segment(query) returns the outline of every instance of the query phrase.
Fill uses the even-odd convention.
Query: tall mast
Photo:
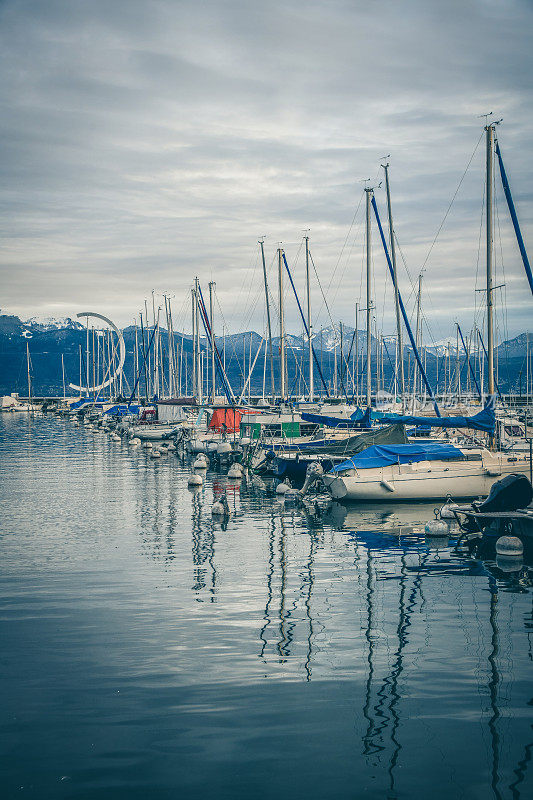
[[[405,383],[403,357],[402,337],[398,282],[397,271],[394,233],[391,203],[389,179],[389,163],[384,166],[385,173],[386,189],[388,211],[390,243],[391,257],[393,270],[397,331],[397,343],[399,356],[400,376],[400,386],[402,402],[402,412],[404,409],[404,402]]]
[[[339,321],[340,341],[340,371],[339,373],[341,381],[341,390],[343,386],[344,374],[344,369],[345,363],[343,350],[344,350],[343,325],[342,321]]]
[[[172,376],[173,370],[172,361],[173,353],[171,345],[170,325],[167,296],[164,294],[165,315],[167,332],[168,366],[168,398],[172,397],[172,386],[173,380]],[[163,386],[164,384],[164,367],[163,369]]]
[[[192,394],[196,395],[197,382],[196,371],[196,284],[191,290],[191,318],[192,340]]]
[[[461,376],[460,363],[459,340],[459,327],[457,323],[456,336],[456,362],[457,384],[457,401],[460,406],[461,400]]]
[[[63,396],[64,402],[66,399],[66,393],[65,378],[64,357],[63,352],[61,355],[62,371],[62,376],[63,392]]]
[[[96,385],[96,374],[95,351],[95,330],[92,326],[92,367],[93,383],[93,387],[97,386]],[[93,388],[93,400],[96,401],[96,393]]]
[[[356,405],[359,406],[359,352],[358,319],[358,303],[356,303],[355,310],[355,366],[356,396]]]
[[[170,312],[169,311],[170,302],[166,295],[164,295],[166,324],[167,330],[167,346],[168,354],[167,352],[168,374],[168,398],[173,398],[173,388],[174,378],[173,380],[174,367],[173,363],[174,359],[174,355],[173,340],[171,334]]]
[[[280,342],[280,393],[282,403],[286,398],[286,391],[285,354],[285,340],[284,317],[283,279],[282,249],[278,247],[278,272],[279,294],[279,320]]]
[[[259,240],[261,252],[263,272],[265,293],[265,297],[267,318],[268,339],[271,379],[271,386],[272,402],[274,402],[275,394],[274,371],[274,366],[272,340],[270,309],[265,257],[264,250],[264,239]]]
[[[485,128],[486,132],[486,193],[487,197],[486,212],[486,283],[487,305],[487,342],[488,392],[489,396],[494,394],[494,352],[493,329],[493,277],[492,273],[493,267],[492,259],[493,253],[493,189],[494,125],[489,123]]]
[[[251,402],[251,384],[252,362],[252,353],[253,333],[254,332],[250,331],[249,355],[248,362],[248,373],[249,379],[248,388],[248,398]]]
[[[31,384],[30,365],[29,344],[28,341],[26,345],[27,355],[27,373],[28,395],[28,409],[31,405]]]
[[[371,290],[371,203],[373,192],[373,188],[365,188],[366,198],[366,307],[366,373],[366,398],[367,408],[371,408],[371,313],[372,309]]]
[[[136,317],[134,321],[135,331],[135,339],[134,362],[134,381],[136,382],[137,390],[136,388],[137,397],[138,402],[140,397],[139,389],[140,379],[137,374],[138,372],[138,364],[139,360],[138,353],[138,333]],[[102,373],[104,373],[103,353],[102,351]]]
[[[422,273],[420,273],[419,280],[417,302],[416,329],[416,336],[415,338],[417,350],[420,350],[420,309],[421,301],[422,279]],[[414,414],[416,400],[416,396],[418,385],[418,367],[415,360],[413,376],[413,393],[411,406],[412,410]]]
[[[336,398],[338,394],[337,371],[337,347],[338,345],[335,337],[334,344],[334,368],[333,377],[334,397]]]
[[[309,398],[310,402],[313,402],[314,396],[314,383],[313,364],[312,335],[311,312],[310,287],[309,260],[309,236],[305,235],[306,255],[306,278],[307,300],[307,316],[308,338],[309,377]]]
[[[195,279],[195,323],[196,351],[196,376],[197,380],[196,391],[197,401],[202,404],[203,371],[201,360],[200,338],[199,319],[200,313],[199,304],[200,300],[199,295],[199,282],[197,276]]]
[[[529,334],[530,333],[526,332],[526,405],[530,404],[529,403],[529,346]]]
[[[213,295],[216,284],[213,280],[209,284],[210,315],[210,337],[211,359],[211,402],[215,403],[215,353],[214,346],[215,348],[214,325],[214,310]]]
[[[159,384],[158,361],[158,337],[156,332],[154,335],[154,347],[153,370],[153,393],[159,395]],[[152,290],[152,300],[153,322],[153,327],[155,332],[156,326],[155,303],[155,292],[156,291]]]
[[[89,318],[87,315],[86,320],[86,385],[87,397],[89,397],[89,385],[90,381],[89,372],[90,367],[89,364]]]

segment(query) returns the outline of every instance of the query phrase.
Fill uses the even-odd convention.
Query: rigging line
[[[406,260],[397,236],[396,231],[394,231],[394,236],[396,244],[411,285],[411,291],[406,300],[408,306],[411,300],[411,299],[418,290],[417,283],[414,282],[407,266]],[[427,318],[422,309],[421,310],[422,323],[426,325],[426,328],[430,338],[435,346],[435,338],[428,321]],[[436,315],[436,310],[431,299],[431,295],[426,285],[425,298],[429,303]],[[437,323],[439,331],[438,337],[440,339],[444,338],[442,335],[442,331]],[[414,308],[410,318],[411,322],[414,312]]]
[[[477,259],[476,264],[475,287],[477,288],[478,284],[481,253],[481,243],[482,235],[486,193],[486,181],[484,181],[481,209],[479,232]],[[477,325],[478,312],[477,301],[477,293],[475,294],[474,313],[474,321]]]
[[[362,200],[365,195],[363,190],[360,196],[359,202],[355,211],[343,244],[336,264],[329,281],[327,291],[329,292],[330,287],[340,262],[348,240],[353,228],[356,219],[362,204]],[[325,304],[325,299],[324,294],[322,291],[323,302],[316,317],[317,321],[319,319]]]
[[[357,242],[357,232],[346,256],[344,266],[341,272],[340,272],[338,281],[335,289],[331,299],[332,302],[335,302],[337,298],[340,289],[344,287],[344,280],[345,276],[350,264],[351,255],[354,249]],[[328,290],[329,293],[329,287]]]
[[[408,268],[406,260],[400,243],[397,234],[394,230],[394,236],[397,248],[400,253],[401,259],[406,272],[408,277],[411,290],[410,294],[407,296],[406,301],[408,303],[417,291],[417,280],[414,280]]]
[[[236,303],[236,307],[246,310],[252,288],[254,284],[254,280],[253,279],[259,263],[259,254],[255,247],[254,249],[255,259],[253,267],[247,267],[247,277],[242,281]],[[241,305],[241,298],[248,282],[249,281],[247,298]]]
[[[232,365],[234,357],[237,363],[238,370],[240,375],[244,380],[244,374],[242,370],[239,358],[236,351],[235,344],[236,337],[243,335],[242,333],[235,334],[226,334],[226,350],[228,347],[228,340],[233,352],[230,352],[229,361],[226,355],[227,365],[227,369]],[[216,303],[223,321],[224,328],[228,329],[216,290],[214,294]],[[216,338],[220,340],[225,337],[217,336]]]
[[[322,287],[314,261],[310,250],[309,255],[311,263],[312,263],[316,278],[322,294],[323,302],[322,309],[325,305],[329,317],[335,339],[337,341],[337,333],[329,307]]]
[[[508,327],[508,309],[506,299],[506,280],[502,240],[500,223],[499,208],[497,193],[494,191],[496,217],[501,256],[501,264],[502,278],[501,282],[505,291],[505,302],[501,306],[501,314],[504,325],[504,330],[507,331]]]
[[[445,214],[422,265],[422,269],[424,268],[430,256],[437,239],[440,234],[457,195],[459,191],[470,166],[474,158],[480,143],[484,135],[484,131],[482,131],[468,162],[467,166],[463,173]]]

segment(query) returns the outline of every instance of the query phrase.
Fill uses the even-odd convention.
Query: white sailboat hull
[[[352,501],[441,500],[450,495],[455,499],[470,498],[487,495],[493,483],[508,474],[520,472],[529,475],[529,459],[503,454],[493,454],[486,452],[480,461],[460,461],[456,462],[444,461],[430,461],[357,471],[350,470],[351,474],[335,475],[331,473],[323,477],[329,491],[334,498]]]
[[[133,432],[133,435],[142,440],[153,441],[161,440],[168,436],[168,434],[179,429],[179,425],[173,425],[148,428],[149,427],[144,428],[141,425],[137,426],[133,426],[129,429]]]

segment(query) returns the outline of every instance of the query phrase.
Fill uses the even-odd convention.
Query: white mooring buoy
[[[283,482],[279,483],[276,487],[276,494],[282,494],[284,495],[291,486],[290,480],[286,479]]]
[[[523,557],[523,543],[518,537],[512,536],[503,536],[497,539],[495,547],[497,554],[508,558],[513,557]]]
[[[428,537],[444,537],[449,535],[449,531],[448,526],[446,522],[435,519],[426,523],[425,528],[425,535]]]
[[[227,477],[234,479],[242,479],[242,468],[239,464],[235,463],[230,466],[227,475]]]

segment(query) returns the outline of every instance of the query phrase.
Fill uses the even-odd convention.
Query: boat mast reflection
[[[192,546],[193,580],[192,590],[198,595],[208,587],[210,602],[215,602],[217,573],[214,560],[215,554],[215,533],[212,522],[209,526],[202,526],[203,495],[201,491],[196,491],[192,497]],[[208,586],[208,572],[210,573]]]
[[[498,590],[495,578],[489,573],[488,578],[490,597],[490,610],[489,617],[491,629],[491,646],[488,657],[489,667],[489,690],[492,713],[488,723],[491,741],[492,760],[491,771],[491,786],[496,800],[501,800],[502,795],[498,788],[500,779],[499,772],[500,739],[497,723],[500,717],[500,710],[498,704],[498,690],[501,677],[497,665],[497,657],[499,653],[499,634],[497,624],[497,612]]]
[[[266,636],[267,630],[271,622],[270,612],[273,599],[273,580],[275,567],[274,558],[275,556],[274,551],[275,533],[276,527],[274,514],[272,513],[270,519],[268,542],[268,547],[269,553],[268,560],[267,583],[267,599],[263,616],[264,624],[260,632],[260,639],[262,643],[261,649],[259,657],[265,660],[264,656],[267,645],[267,640]]]
[[[309,531],[309,548],[305,564],[299,572],[300,582],[291,600],[289,559],[287,551],[289,530],[287,516],[280,512],[279,519],[279,535],[277,535],[277,521],[273,513],[270,519],[270,525],[268,537],[268,565],[266,579],[267,594],[263,617],[264,622],[259,633],[260,645],[259,657],[266,663],[269,642],[268,631],[273,624],[275,615],[277,622],[277,638],[274,646],[279,663],[285,663],[291,656],[298,624],[302,621],[298,616],[298,608],[303,609],[307,628],[305,657],[303,663],[303,670],[307,681],[311,680],[314,627],[314,619],[312,611],[312,598],[315,579],[314,570],[315,555],[319,540],[315,531]],[[273,609],[276,593],[276,566],[279,566],[279,607],[273,615]]]
[[[380,763],[380,754],[388,748],[384,736],[386,731],[390,728],[390,741],[392,746],[388,765],[389,785],[389,797],[396,797],[395,770],[398,765],[402,745],[398,735],[401,723],[399,682],[404,669],[404,652],[409,640],[408,631],[411,625],[411,618],[416,606],[417,595],[423,603],[422,576],[429,552],[420,560],[411,590],[408,594],[409,572],[406,555],[406,548],[402,550],[400,561],[399,594],[398,606],[399,614],[396,632],[398,643],[394,655],[394,660],[389,671],[383,679],[375,695],[377,699],[373,705],[372,700],[376,669],[375,662],[376,651],[375,634],[375,586],[378,576],[371,547],[367,545],[366,574],[366,589],[367,621],[365,636],[368,645],[367,654],[368,671],[365,686],[363,714],[368,723],[363,738],[363,754],[368,757],[376,756],[371,762],[374,767]]]

